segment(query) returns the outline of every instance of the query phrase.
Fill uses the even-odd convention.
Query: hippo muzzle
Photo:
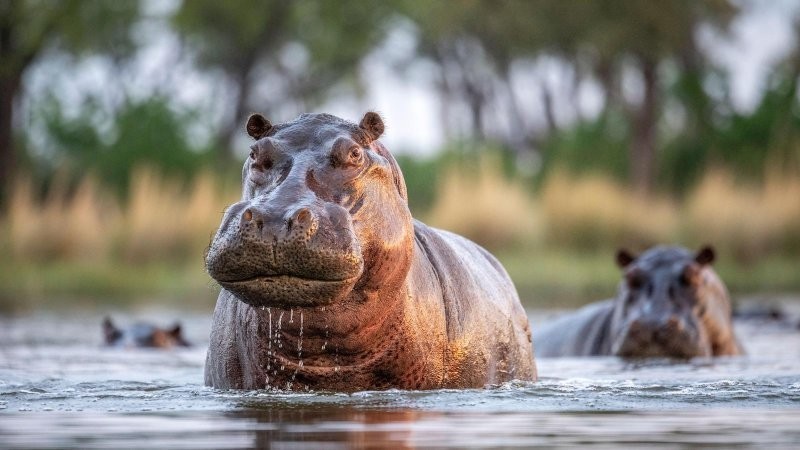
[[[627,321],[620,330],[612,345],[612,354],[626,358],[644,358],[655,357],[685,359],[712,356],[711,346],[706,337],[700,332],[701,328],[696,325],[696,318],[672,315],[665,318],[655,317],[631,319]]]
[[[206,257],[207,271],[221,286],[237,295],[240,299],[253,306],[271,306],[275,305],[298,306],[324,305],[333,302],[352,289],[363,270],[363,260],[359,243],[355,235],[348,211],[338,205],[317,200],[301,206],[295,205],[274,206],[262,196],[234,204],[227,210],[221,226],[213,240]]]

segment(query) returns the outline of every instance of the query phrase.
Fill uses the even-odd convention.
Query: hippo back
[[[536,344],[536,356],[541,357],[576,356],[587,356],[606,355],[610,354],[609,328],[614,308],[613,299],[588,305],[571,314],[561,316],[537,329],[533,336]]]

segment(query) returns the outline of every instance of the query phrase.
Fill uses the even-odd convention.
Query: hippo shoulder
[[[609,329],[614,306],[614,300],[606,300],[587,305],[577,311],[560,316],[538,328],[534,334],[536,356],[541,357],[576,356],[584,356],[608,354],[608,347],[610,346]]]
[[[504,318],[523,317],[527,329],[527,318],[520,304],[516,290],[509,276],[498,260],[479,245],[460,235],[428,226],[415,219],[414,227],[416,246],[419,252],[417,257],[426,259],[440,284],[447,321],[448,335],[451,339],[464,332],[464,324],[469,323],[470,315],[495,313]]]

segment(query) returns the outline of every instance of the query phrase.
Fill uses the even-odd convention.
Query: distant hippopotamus
[[[711,247],[705,247],[695,254],[683,248],[675,247],[654,247],[637,258],[622,249],[617,254],[617,263],[624,271],[624,278],[614,299],[588,305],[574,313],[568,314],[540,328],[535,335],[537,357],[567,356],[612,355],[630,358],[665,357],[682,359],[701,356],[737,355],[742,352],[733,332],[730,302],[726,288],[711,267],[715,254]]]
[[[120,329],[115,326],[108,316],[103,321],[102,325],[105,344],[109,346],[126,347],[145,347],[156,348],[187,347],[191,345],[183,338],[181,325],[177,323],[168,329],[164,329],[148,324],[142,323],[138,323],[126,329]]]
[[[220,388],[267,388],[347,391],[394,388],[417,389],[480,387],[513,379],[534,380],[536,376],[528,319],[510,278],[497,260],[482,248],[461,236],[427,226],[411,218],[404,179],[396,161],[378,139],[385,127],[378,114],[369,111],[358,125],[328,114],[305,114],[290,122],[273,126],[262,115],[254,114],[247,120],[247,133],[256,140],[243,167],[243,198],[228,208],[206,254],[207,272],[223,287],[216,304],[205,372],[205,384]]]

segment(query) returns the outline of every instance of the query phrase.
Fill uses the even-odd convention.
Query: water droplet
[[[302,352],[303,330],[303,324],[304,318],[302,310],[300,313],[300,328],[299,332],[298,349],[298,356],[300,359]]]
[[[268,354],[271,355],[272,341],[273,340],[272,335],[272,320],[271,307],[266,310],[268,311],[268,315],[269,327],[268,326],[269,332],[268,336],[269,338],[268,343],[268,347],[270,350]]]
[[[280,368],[281,371],[283,371],[285,367],[284,365],[281,365]]]
[[[339,366],[335,366],[335,367],[334,371],[337,372],[339,371]]]
[[[289,323],[293,323],[293,309],[290,309],[290,316]]]

